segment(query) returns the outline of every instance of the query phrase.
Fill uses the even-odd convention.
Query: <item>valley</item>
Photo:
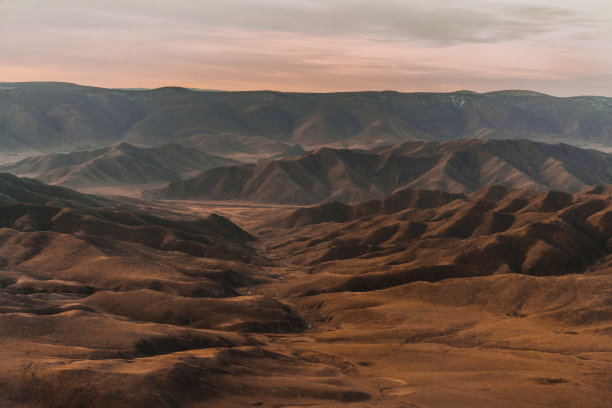
[[[268,92],[210,92],[171,87],[148,90],[104,89],[57,83],[23,83],[0,87],[0,405],[7,408],[284,407],[608,407],[612,398],[612,159],[609,153],[611,99],[599,97],[557,98],[529,91],[426,93],[366,92],[319,94]]]
[[[608,217],[612,210],[612,192],[607,187],[594,187],[575,194],[491,187],[469,194],[407,189],[383,199],[351,205],[330,203],[308,207],[232,202],[172,201],[149,202],[125,198],[104,199],[5,175],[0,253],[2,264],[0,297],[3,358],[0,364],[0,395],[4,406],[114,407],[295,406],[396,406],[606,407],[610,397],[611,263]]]
[[[0,257],[0,408],[612,408],[612,23],[612,1],[359,0],[55,1],[0,0]]]

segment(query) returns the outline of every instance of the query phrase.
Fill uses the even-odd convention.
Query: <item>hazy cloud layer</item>
[[[560,95],[583,94],[612,94],[612,4],[607,0],[570,1],[566,0],[509,1],[383,0],[292,1],[270,0],[145,1],[33,0],[0,0],[0,81],[37,80],[58,80],[113,87],[152,87],[172,84],[195,87],[229,89],[263,89],[326,91],[371,89],[422,90],[443,91],[467,88],[479,91],[506,88],[528,88]]]

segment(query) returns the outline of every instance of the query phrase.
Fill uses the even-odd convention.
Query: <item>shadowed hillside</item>
[[[233,164],[233,160],[223,158],[207,154],[197,149],[184,147],[176,142],[152,148],[139,148],[124,142],[110,147],[67,153],[55,153],[32,157],[13,163],[0,166],[0,171],[36,178],[47,183],[69,187],[133,185],[168,182],[180,179],[207,168]]]
[[[609,256],[612,233],[606,221],[612,214],[612,198],[606,189],[599,187],[573,195],[556,191],[538,192],[494,186],[468,195],[455,195],[436,191],[402,190],[384,199],[351,205],[332,203],[297,210],[280,222],[298,239],[284,241],[277,249],[283,248],[283,256],[295,263],[317,266],[317,270],[336,270],[340,280],[346,267],[355,275],[342,284],[334,285],[339,290],[360,291],[399,285],[417,280],[434,281],[456,277],[490,275],[502,273],[516,273],[544,276],[583,272],[594,264],[603,267],[598,261]]]
[[[29,150],[42,151],[69,151],[95,148],[123,141],[149,146],[182,140],[189,144],[214,148],[214,154],[254,158],[295,153],[301,144],[308,148],[325,145],[348,147],[361,147],[393,143],[408,139],[434,140],[439,141],[462,138],[523,138],[535,140],[612,145],[612,99],[601,97],[559,98],[527,91],[504,91],[481,94],[465,91],[450,93],[427,93],[365,92],[322,94],[281,93],[265,91],[255,92],[200,92],[170,87],[151,90],[113,90],[58,83],[3,83],[0,92],[0,150],[6,152]]]
[[[152,203],[130,200],[128,205],[6,174],[0,174],[0,403],[1,407],[100,408],[294,406],[415,407],[608,407],[610,399],[609,373],[612,271],[612,194],[609,187],[597,187],[575,194],[492,187],[469,194],[407,189],[382,199],[352,205],[333,203],[295,210],[289,207],[224,205],[210,207],[198,202]],[[224,216],[236,221],[248,220],[249,233]]]
[[[587,186],[612,183],[612,156],[595,150],[586,150],[563,144],[553,145],[523,140],[460,140],[442,143],[413,141],[368,151],[324,148],[300,156],[263,163],[208,169],[190,179],[174,182],[161,189],[149,192],[149,196],[170,199],[201,198],[211,200],[239,200],[269,203],[309,204],[327,201],[356,202],[383,197],[403,188],[433,189],[456,193],[472,192],[491,185],[540,190],[550,189],[575,192]]]
[[[25,232],[54,232],[64,234],[77,234],[82,239],[96,245],[109,245],[113,247],[120,243],[136,243],[152,248],[165,251],[179,251],[198,256],[225,259],[249,260],[258,258],[248,248],[234,244],[249,242],[253,237],[223,217],[211,215],[204,219],[182,220],[162,218],[94,196],[82,194],[75,191],[60,187],[49,186],[35,180],[21,178],[5,173],[0,173],[0,228],[7,228]]]
[[[14,175],[6,173],[0,173],[0,205],[21,204],[43,206],[68,207],[71,208],[92,208],[108,206],[112,204],[109,200],[90,195],[82,194],[67,188],[52,186],[43,183],[39,181],[27,178],[20,178]]]

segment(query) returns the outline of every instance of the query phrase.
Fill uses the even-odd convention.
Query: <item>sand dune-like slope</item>
[[[210,155],[194,148],[188,148],[174,142],[153,148],[140,148],[127,143],[121,143],[116,145],[104,148],[66,153],[54,153],[32,157],[13,163],[0,166],[0,171],[35,178],[49,184],[66,186],[71,188],[80,187],[130,185],[162,183],[181,179],[207,168],[235,164],[233,160]]]
[[[352,205],[329,204],[297,210],[287,207],[220,205],[189,203],[118,203],[8,175],[0,175],[0,224],[0,405],[8,407],[288,407],[322,406],[379,407],[608,407],[611,399],[612,272],[611,238],[612,190],[599,186],[576,194],[493,187],[468,194],[406,189],[386,198]],[[248,223],[248,233],[226,218]]]
[[[149,192],[149,196],[166,199],[180,199],[201,198],[211,200],[240,200],[252,202],[298,204],[310,204],[328,201],[351,203],[384,197],[402,188],[433,189],[456,193],[468,193],[492,185],[540,190],[549,189],[576,192],[587,186],[612,183],[612,156],[598,151],[582,149],[563,144],[553,145],[522,140],[461,140],[441,143],[409,142],[368,151],[324,148],[293,158],[277,160],[265,163],[215,168],[206,170],[190,179],[174,182],[163,188]]]

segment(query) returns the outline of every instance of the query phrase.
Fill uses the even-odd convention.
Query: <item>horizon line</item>
[[[505,92],[512,92],[531,93],[537,95],[548,96],[558,98],[593,97],[612,98],[612,96],[599,95],[595,94],[578,94],[567,96],[561,96],[529,89],[498,89],[490,91],[479,92],[467,89],[458,89],[450,91],[404,91],[389,89],[384,89],[374,90],[368,89],[336,91],[304,91],[261,89],[227,90],[192,87],[177,85],[165,85],[153,88],[143,87],[108,87],[96,85],[91,85],[62,81],[18,81],[8,82],[2,81],[0,84],[0,91],[3,85],[44,84],[49,84],[68,85],[87,88],[94,88],[108,90],[143,91],[154,91],[169,88],[179,89],[194,92],[245,93],[251,92],[255,93],[260,92],[266,92],[292,94],[338,94],[361,93],[382,93],[386,92],[390,93],[411,94],[449,94],[460,93],[489,94]]]

